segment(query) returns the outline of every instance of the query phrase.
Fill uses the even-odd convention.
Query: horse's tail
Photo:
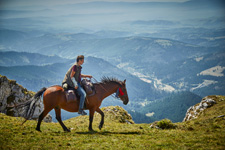
[[[39,98],[46,90],[48,88],[43,87],[40,91],[37,92],[34,96],[35,99]]]
[[[25,121],[21,124],[24,124],[27,120],[31,119],[34,113],[36,107],[36,103],[40,100],[40,96],[44,93],[47,88],[43,87],[45,88],[43,88],[39,91],[29,100],[23,103],[18,104],[13,106],[9,106],[12,108],[16,108],[18,111],[18,108],[22,108],[22,110],[23,110],[21,114],[22,114],[22,115],[25,119]]]
[[[27,105],[30,107],[27,107],[26,111],[25,120],[22,124],[24,124],[27,120],[31,119],[34,113],[36,107],[36,103],[40,100],[41,95],[45,92],[47,88],[43,87],[42,89],[38,91]]]

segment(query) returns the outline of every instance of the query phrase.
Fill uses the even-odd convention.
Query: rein
[[[109,95],[116,99],[119,99],[118,95],[120,91],[122,91],[121,89],[119,88],[118,88],[115,96],[114,94]],[[109,93],[109,91],[104,88],[101,84],[99,84],[101,87],[102,88],[107,92]],[[95,81],[97,83],[101,83],[99,82],[93,77],[92,77]],[[124,95],[123,92],[122,93],[121,95]]]

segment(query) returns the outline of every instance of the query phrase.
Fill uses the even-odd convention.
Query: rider
[[[80,96],[80,101],[78,114],[85,115],[87,115],[87,113],[83,110],[85,98],[86,98],[86,93],[82,87],[81,86],[81,78],[84,77],[92,78],[92,76],[91,75],[87,75],[81,74],[81,70],[82,68],[81,66],[84,62],[84,57],[83,55],[79,55],[78,57],[77,55],[77,62],[72,66],[71,67],[67,72],[62,83],[62,85],[64,89],[75,88]]]

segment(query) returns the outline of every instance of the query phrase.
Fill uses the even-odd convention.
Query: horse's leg
[[[104,113],[100,110],[102,109],[98,108],[96,110],[100,115],[101,113],[101,121],[99,125],[99,129],[101,130],[102,126],[103,128],[104,120]]]
[[[64,131],[69,132],[71,131],[64,125],[64,124],[61,119],[61,110],[58,106],[54,108],[55,110],[56,118],[62,127]]]
[[[92,128],[92,124],[94,115],[95,109],[90,109],[89,112],[89,131],[94,131]]]
[[[41,132],[40,127],[41,123],[44,118],[52,109],[53,108],[49,109],[44,109],[44,110],[39,116],[38,123],[36,129],[36,130]]]

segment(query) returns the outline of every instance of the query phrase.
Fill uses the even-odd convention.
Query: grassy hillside
[[[120,115],[117,113],[112,113],[112,111],[107,111],[108,107],[104,110],[106,118],[104,126],[101,131],[97,129],[100,119],[100,115],[96,114],[95,115],[93,127],[97,132],[88,132],[88,116],[81,116],[64,121],[65,125],[71,129],[71,133],[63,132],[63,131],[58,123],[42,123],[42,132],[37,132],[35,129],[37,121],[29,121],[23,125],[20,125],[23,119],[19,118],[11,117],[1,114],[0,115],[1,124],[0,125],[0,149],[224,149],[225,145],[225,117],[217,117],[225,114],[225,96],[215,97],[212,98],[217,101],[217,104],[207,109],[196,119],[187,122],[172,124],[177,127],[174,129],[168,129],[162,130],[154,128],[150,128],[150,124],[128,124],[121,121],[121,117],[114,117]]]

